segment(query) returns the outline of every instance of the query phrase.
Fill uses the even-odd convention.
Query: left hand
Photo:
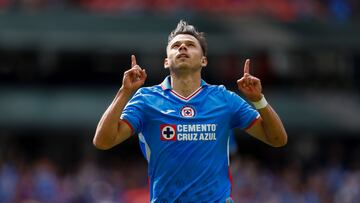
[[[251,75],[250,75],[249,71],[250,65],[250,59],[248,59],[245,61],[244,70],[244,74],[242,78],[238,80],[237,79],[237,84],[240,91],[244,94],[246,98],[253,102],[259,101],[263,96],[262,93],[262,88],[260,79],[257,78]]]

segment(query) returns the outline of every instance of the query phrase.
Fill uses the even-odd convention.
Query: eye
[[[170,47],[173,48],[178,48],[179,46],[179,44],[174,44]]]

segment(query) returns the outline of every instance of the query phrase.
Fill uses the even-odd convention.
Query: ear
[[[170,67],[169,60],[170,59],[166,58],[164,60],[164,68],[166,69]]]
[[[208,62],[207,59],[206,55],[205,57],[204,55],[201,60],[201,65],[202,67],[206,67]]]

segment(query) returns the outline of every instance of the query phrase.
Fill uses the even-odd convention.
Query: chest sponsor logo
[[[176,125],[172,124],[163,124],[161,125],[160,126],[160,139],[163,141],[216,141],[216,133],[217,125],[215,124],[180,124]]]

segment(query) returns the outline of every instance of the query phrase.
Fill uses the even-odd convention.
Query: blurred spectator
[[[0,196],[1,202],[8,203],[14,202],[15,198],[16,188],[18,184],[19,179],[18,170],[15,166],[8,162],[2,162],[4,163],[0,163]]]
[[[56,173],[57,168],[51,161],[46,158],[45,158],[38,160],[35,164],[33,168],[33,174],[31,175],[33,179],[34,183],[33,188],[33,197],[41,202],[52,202],[56,203],[58,202],[62,202],[61,198],[60,187],[60,180],[58,179],[57,172]]]
[[[339,21],[346,21],[351,17],[352,11],[350,6],[350,2],[347,0],[329,0],[329,7],[330,15],[334,18]]]

